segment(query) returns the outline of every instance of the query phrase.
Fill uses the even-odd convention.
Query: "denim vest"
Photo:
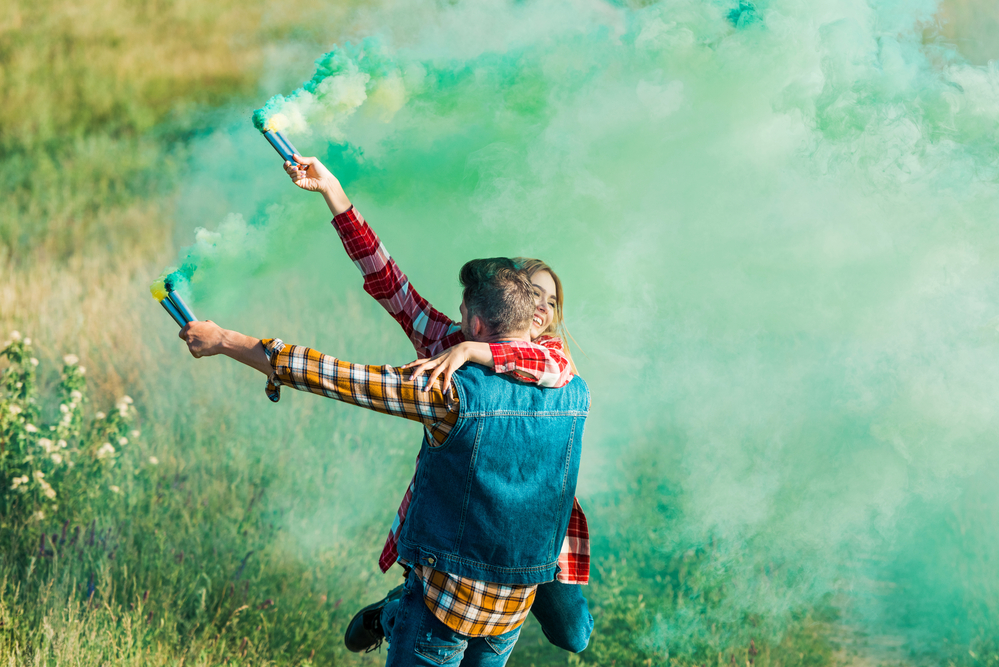
[[[536,584],[553,580],[557,571],[557,561],[568,526],[576,485],[584,423],[590,405],[589,391],[583,379],[576,377],[562,389],[546,389],[522,383],[471,363],[453,374],[452,386],[460,401],[458,420],[442,445],[432,448],[425,438],[421,451],[413,498],[397,546],[402,559],[473,580],[509,584]]]

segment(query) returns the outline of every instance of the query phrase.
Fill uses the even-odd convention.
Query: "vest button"
[[[434,565],[435,563],[435,559],[433,556],[429,556],[427,559],[428,564],[430,565]]]

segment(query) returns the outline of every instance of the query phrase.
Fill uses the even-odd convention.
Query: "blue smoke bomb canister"
[[[181,328],[186,324],[183,318],[169,298],[165,298],[159,302]]]
[[[264,136],[284,160],[295,163],[293,155],[298,152],[295,148],[279,131],[273,130],[268,130],[263,132]]]
[[[167,299],[170,300],[173,305],[184,320],[185,324],[197,320],[193,313],[179,295],[173,291],[168,291]]]

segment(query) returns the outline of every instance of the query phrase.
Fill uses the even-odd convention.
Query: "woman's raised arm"
[[[339,182],[318,159],[295,156],[299,164],[285,163],[285,169],[296,185],[306,190],[322,192],[334,217],[332,222],[348,255],[362,273],[365,291],[379,302],[404,330],[420,358],[430,357],[464,340],[459,324],[433,307],[413,287],[364,218],[352,207]]]
[[[426,359],[440,354],[465,340],[459,324],[432,306],[411,284],[370,226],[351,204],[338,180],[317,158],[296,156],[297,165],[287,161],[284,168],[295,184],[304,189],[322,193],[334,217],[332,223],[349,257],[362,273],[365,291],[379,302],[403,329],[413,345],[419,358]],[[547,387],[561,387],[572,378],[571,368],[563,351],[561,338],[543,335],[533,343],[495,343],[472,360],[494,368],[496,372],[514,375],[525,381]]]

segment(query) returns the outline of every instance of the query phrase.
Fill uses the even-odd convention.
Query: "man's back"
[[[408,561],[464,577],[505,584],[533,584],[552,580],[572,506],[580,458],[583,427],[589,406],[589,392],[584,381],[578,377],[561,390],[550,390],[523,384],[474,364],[456,372],[453,383],[459,399],[459,418],[447,439],[439,446],[424,445],[409,518],[400,537],[400,555]]]

